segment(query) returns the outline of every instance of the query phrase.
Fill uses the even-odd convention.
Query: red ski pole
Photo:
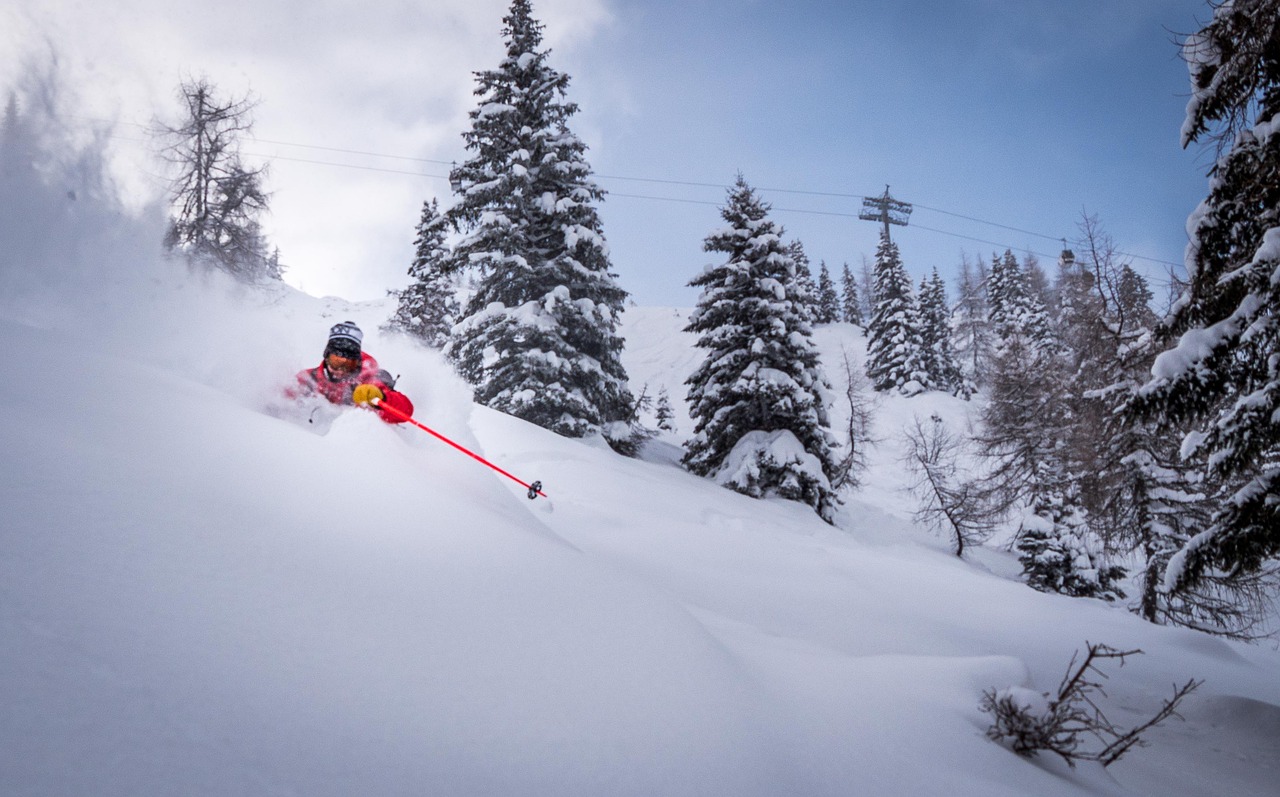
[[[472,458],[514,481],[526,488],[528,497],[532,500],[539,496],[547,497],[542,491],[541,481],[535,481],[531,484],[527,483],[468,449],[414,419],[410,416],[376,398],[371,403],[382,411],[387,413],[426,432]]]

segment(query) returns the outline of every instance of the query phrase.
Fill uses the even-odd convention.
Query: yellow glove
[[[352,395],[353,402],[358,405],[366,405],[375,400],[379,402],[385,398],[383,391],[375,385],[369,384],[359,384],[354,389]]]

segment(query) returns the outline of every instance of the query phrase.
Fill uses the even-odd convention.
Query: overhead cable
[[[386,159],[451,166],[455,163],[450,161],[261,138],[248,136],[251,140],[266,144]],[[262,153],[243,153],[253,157],[382,173],[397,174],[434,179],[449,179],[446,175]],[[1062,241],[1064,237],[1047,234],[918,203],[910,203],[915,208],[1052,241]],[[721,183],[603,174],[595,173],[597,179],[728,190],[732,187]],[[760,192],[861,200],[868,198],[863,194],[771,187],[759,187]],[[1016,249],[1049,258],[1057,256],[922,225],[912,222],[912,228],[1009,249]],[[720,207],[722,202],[615,192],[610,191],[611,197]],[[857,219],[859,214],[834,211],[773,207],[778,212]],[[1183,264],[1125,252],[1115,252],[1121,256],[1182,269]],[[123,140],[136,141],[125,137],[114,136]],[[138,123],[126,123],[141,127]]]

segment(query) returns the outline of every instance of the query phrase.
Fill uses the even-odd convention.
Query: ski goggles
[[[330,352],[325,355],[325,362],[330,371],[343,373],[350,372],[357,370],[360,365],[360,359],[344,356],[335,352]]]

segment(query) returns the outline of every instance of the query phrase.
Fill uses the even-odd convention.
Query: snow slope
[[[596,442],[567,440],[470,404],[468,391],[438,357],[376,330],[388,308],[236,287],[212,276],[193,276],[146,253],[152,227],[122,217],[113,225],[58,225],[59,237],[98,230],[58,262],[44,261],[39,245],[0,256],[0,270],[25,276],[0,295],[0,337],[17,376],[0,395],[0,793],[20,795],[852,795],[1277,795],[1280,772],[1280,655],[1273,644],[1248,646],[1145,624],[1119,606],[1039,594],[1018,583],[1006,554],[986,550],[963,562],[948,554],[945,542],[911,524],[893,433],[916,412],[962,419],[969,408],[945,396],[886,401],[879,415],[882,444],[864,490],[849,500],[835,529],[798,504],[753,501],[681,472],[660,440],[645,461],[621,459]],[[1183,714],[1110,770],[1020,758],[985,738],[982,691],[1016,684],[1049,691],[1086,641],[1147,651],[1110,675],[1108,715],[1125,726],[1152,715],[1177,681],[1205,679]],[[324,426],[268,413],[280,384],[317,359],[328,325],[350,316],[366,328],[366,343],[418,404],[417,418],[525,479],[540,478],[550,499],[528,502],[521,488],[413,428],[391,428],[355,409]],[[693,358],[679,310],[634,307],[624,320],[632,378],[666,385],[678,406]],[[823,351],[861,344],[848,328],[822,332]]]

